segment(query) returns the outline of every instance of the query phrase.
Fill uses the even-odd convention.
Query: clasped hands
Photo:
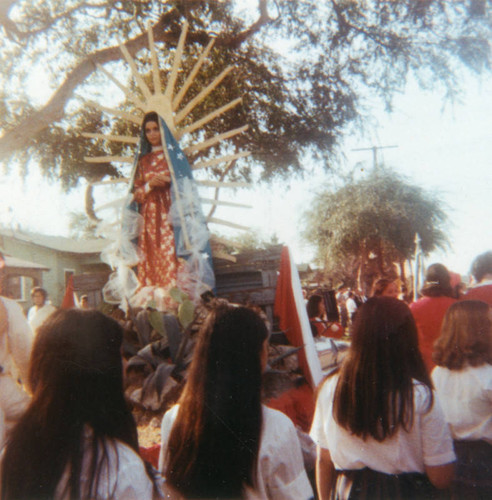
[[[170,178],[168,175],[164,174],[156,174],[148,183],[149,187],[151,188],[162,187],[166,187],[170,182]]]

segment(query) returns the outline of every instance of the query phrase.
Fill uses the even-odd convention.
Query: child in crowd
[[[329,322],[327,321],[326,312],[323,296],[318,294],[314,294],[309,297],[306,307],[307,312],[312,332],[314,338],[322,337],[341,338],[344,333],[343,327],[338,323],[333,321]]]
[[[320,499],[335,498],[349,499],[366,498],[432,498],[436,488],[447,488],[452,481],[454,456],[452,440],[441,409],[434,395],[432,384],[418,349],[417,330],[411,312],[405,303],[393,297],[370,298],[358,311],[349,353],[338,372],[326,380],[319,393],[311,434],[318,448],[316,479]]]
[[[458,498],[492,498],[492,335],[490,307],[484,302],[466,299],[451,306],[444,317],[441,335],[436,342],[433,357],[437,365],[432,372],[432,378],[455,442],[455,450],[458,458],[454,490]]]
[[[255,312],[247,308],[219,305],[208,317],[200,331],[186,385],[178,404],[165,414],[162,424],[162,444],[159,466],[169,484],[187,498],[269,498],[300,500],[312,498],[313,493],[304,468],[299,441],[293,424],[284,414],[261,405],[261,383],[268,356],[268,333],[265,323]]]
[[[33,348],[29,376],[29,383],[33,394],[32,401],[12,432],[3,455],[1,477],[1,499],[25,499],[52,498],[56,499],[105,498],[146,500],[153,498],[154,486],[139,455],[136,425],[124,399],[121,355],[122,331],[118,323],[99,312],[73,309],[55,311],[40,327]]]

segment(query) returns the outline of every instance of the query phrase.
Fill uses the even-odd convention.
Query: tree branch
[[[258,0],[258,7],[260,14],[259,18],[253,23],[250,27],[234,36],[231,36],[229,40],[225,39],[224,41],[226,45],[230,46],[232,48],[237,48],[246,40],[261,29],[265,25],[273,21],[273,19],[269,16],[268,11],[268,0]]]
[[[11,41],[25,40],[25,39],[42,33],[49,29],[58,21],[67,17],[80,10],[87,9],[101,9],[110,6],[109,2],[106,2],[98,4],[92,4],[84,1],[54,16],[42,26],[41,26],[30,31],[20,31],[17,26],[8,16],[9,10],[16,0],[0,0],[0,25],[3,25],[7,35]],[[9,36],[12,32],[15,36]]]
[[[63,118],[65,105],[73,95],[75,89],[89,76],[95,71],[97,63],[101,65],[122,59],[120,48],[116,46],[95,51],[80,62],[68,73],[65,80],[43,107],[25,117],[15,126],[6,132],[0,139],[0,161],[4,160],[13,153],[27,147],[32,139],[43,130],[47,128],[53,123]],[[266,23],[271,21],[267,12],[267,0],[259,0],[260,18],[246,30],[235,36],[227,34],[217,37],[215,46],[237,47]],[[176,45],[179,38],[179,32],[173,31],[166,31],[172,23],[179,20],[180,15],[177,10],[173,9],[161,16],[158,22],[152,27],[154,34],[154,40],[164,42],[170,45]],[[132,56],[147,45],[147,32],[142,33],[124,44]],[[206,45],[210,38],[210,34],[202,30],[188,33],[187,41]]]
[[[123,59],[119,46],[98,50],[87,57],[74,67],[68,74],[64,82],[55,92],[46,105],[26,117],[17,125],[5,133],[0,139],[0,162],[14,152],[26,147],[33,138],[52,123],[63,118],[65,105],[72,96],[75,88],[96,70],[96,64],[102,64]],[[177,43],[178,35],[166,33],[163,29],[177,17],[177,12],[173,10],[163,16],[153,27],[155,40],[173,44]],[[132,55],[147,45],[147,33],[143,33],[125,43],[126,48]]]

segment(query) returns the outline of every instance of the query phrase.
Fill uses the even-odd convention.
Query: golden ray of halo
[[[149,88],[139,71],[135,60],[124,45],[120,43],[120,50],[142,95],[143,99],[103,67],[97,66],[125,95],[136,107],[136,114],[108,107],[91,100],[86,100],[90,106],[119,118],[140,125],[144,113],[152,110],[160,114],[178,141],[184,134],[191,134],[240,103],[243,99],[237,98],[183,128],[177,127],[205,98],[219,86],[233,68],[229,67],[224,70],[195,97],[188,102],[183,108],[179,109],[182,100],[193,83],[209,54],[214,44],[213,38],[201,53],[180,89],[174,96],[177,77],[181,65],[188,28],[188,24],[185,20],[173,58],[171,69],[164,92],[162,92],[159,70],[159,60],[151,25],[148,22],[148,42],[152,69],[151,69],[154,91]],[[231,138],[247,130],[248,126],[244,126],[219,134],[200,143],[184,148],[185,154],[202,151],[214,145]],[[251,152],[241,152],[195,163],[192,169],[202,169],[248,156]],[[105,134],[93,134],[85,132],[82,136],[94,139],[130,144],[138,144],[139,138],[125,135]],[[109,155],[103,155],[94,157],[85,157],[86,161],[93,164],[113,162],[133,163],[133,157]],[[250,187],[249,183],[240,182],[202,181],[196,183],[206,187],[227,188]],[[221,224],[240,229],[248,228],[222,219],[210,218],[210,222]],[[211,204],[245,208],[245,205],[214,200]],[[92,185],[103,185],[107,181],[101,181]],[[129,182],[117,178],[116,182]]]

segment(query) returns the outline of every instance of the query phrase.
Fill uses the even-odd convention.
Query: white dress
[[[446,420],[449,423],[454,440],[483,440],[492,445],[492,365],[487,364],[476,367],[469,366],[459,370],[451,370],[438,366],[432,371],[432,378],[443,409]]]
[[[313,498],[313,492],[305,471],[302,456],[301,449],[295,428],[290,419],[281,412],[263,406],[263,427],[259,452],[257,474],[257,489],[246,488],[244,498],[251,500],[256,499],[302,500]],[[165,458],[168,440],[172,427],[177,415],[179,406],[177,404],[164,415],[161,428],[161,450],[159,460],[159,469],[165,477]]]
[[[15,301],[1,296],[0,301],[0,417],[0,435],[0,449],[3,443],[4,435],[14,425],[29,403],[29,396],[18,382],[19,378],[25,384],[28,378],[29,363],[33,339],[32,332],[20,307]]]
[[[52,314],[57,310],[51,303],[46,303],[40,307],[37,306],[33,306],[29,309],[27,317],[33,332],[36,333],[39,328],[48,318]]]
[[[453,449],[453,444],[449,429],[436,396],[432,408],[426,412],[430,396],[426,387],[414,380],[414,418],[413,425],[409,432],[400,428],[392,437],[380,442],[371,437],[363,439],[354,435],[336,423],[332,413],[332,405],[338,376],[333,376],[326,381],[319,394],[310,435],[316,444],[322,448],[329,450],[334,465],[337,470],[361,469],[365,467],[388,474],[397,474],[409,472],[425,473],[425,466],[436,466],[451,463],[456,459]]]

